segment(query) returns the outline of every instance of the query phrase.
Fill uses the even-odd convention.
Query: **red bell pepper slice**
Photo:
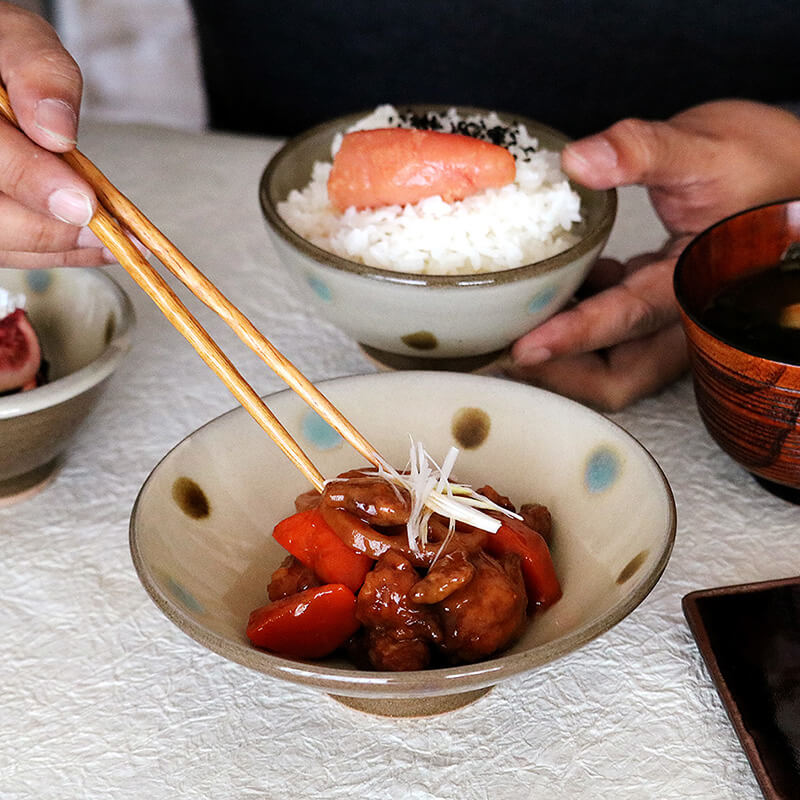
[[[361,626],[355,616],[356,602],[355,594],[347,587],[341,584],[330,584],[308,589],[257,609],[250,614],[246,634],[254,645],[284,656],[305,659],[316,659],[329,655],[346,642]]]
[[[374,562],[371,558],[348,547],[330,527],[317,509],[313,509],[296,513],[277,524],[272,535],[287,551],[312,570],[325,583],[341,583],[347,586],[354,592],[358,591]]]
[[[519,520],[509,517],[503,517],[501,526],[496,533],[488,535],[485,547],[486,551],[493,555],[502,555],[508,553],[517,553],[521,558],[521,565],[528,598],[529,611],[536,607],[543,609],[555,603],[562,595],[562,591],[547,544],[542,536]]]

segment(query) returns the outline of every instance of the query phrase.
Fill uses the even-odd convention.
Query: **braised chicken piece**
[[[397,485],[368,468],[348,471],[325,483],[323,492],[308,491],[295,498],[296,513],[276,524],[272,535],[290,554],[273,574],[268,589],[272,605],[256,609],[258,626],[248,623],[248,635],[256,646],[302,658],[309,652],[304,642],[317,641],[335,631],[328,654],[339,650],[361,668],[394,671],[418,670],[448,664],[472,663],[491,656],[512,645],[522,633],[530,615],[551,606],[562,594],[547,545],[553,527],[548,508],[532,502],[521,507],[518,514],[510,499],[487,485],[476,491],[496,506],[482,509],[501,524],[492,532],[467,524],[465,515],[424,514],[421,519],[411,519],[411,489]]]
[[[332,507],[346,510],[372,525],[380,527],[403,525],[408,521],[410,509],[410,496],[406,490],[395,486],[379,476],[365,475],[358,472],[345,474],[346,480],[334,479],[327,483],[322,498],[322,503]]]
[[[269,583],[268,592],[269,600],[274,601],[292,595],[310,588],[320,586],[321,582],[312,570],[293,556],[289,555],[284,560],[281,565],[273,574]]]
[[[431,659],[431,649],[429,644],[426,640],[410,635],[408,629],[395,630],[377,629],[370,629],[367,634],[367,655],[370,664],[374,669],[382,671],[407,671],[424,669],[429,666]]]
[[[371,663],[376,669],[393,671],[425,668],[430,661],[430,649],[428,642],[438,640],[440,633],[436,616],[429,607],[418,605],[411,600],[409,594],[421,577],[410,562],[397,552],[390,550],[379,559],[374,568],[367,576],[358,596],[355,616],[367,629],[367,654]]]
[[[440,646],[453,661],[474,662],[508,646],[520,635],[526,622],[527,598],[519,558],[516,554],[508,554],[496,559],[483,552],[470,554],[469,559],[475,570],[471,579],[435,605],[442,631]]]
[[[295,508],[297,512],[307,511],[317,508],[321,504],[322,496],[316,489],[311,489],[299,495],[295,499]]]
[[[475,574],[475,567],[469,560],[467,554],[463,551],[456,551],[447,554],[435,562],[426,575],[412,587],[410,597],[415,603],[426,604],[432,604],[442,601],[455,591],[469,582]]]
[[[521,505],[519,512],[527,526],[541,535],[549,545],[552,543],[552,520],[550,512],[547,506],[536,503],[530,503]]]
[[[452,533],[447,522],[437,515],[433,515],[429,520],[428,535],[429,546],[424,549],[430,553],[431,559],[425,565],[430,566],[446,554],[461,551],[465,553],[475,552],[484,548],[487,539],[491,534],[485,531],[457,524]]]
[[[516,509],[509,497],[502,495],[489,485],[486,485],[476,490],[477,493],[482,495],[497,505],[510,511],[516,511]]]

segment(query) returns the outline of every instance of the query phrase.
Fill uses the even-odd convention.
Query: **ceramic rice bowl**
[[[244,633],[250,611],[265,604],[270,577],[287,553],[270,537],[274,524],[294,511],[294,497],[309,488],[305,480],[242,408],[233,410],[194,432],[164,457],[147,479],[135,503],[129,528],[133,563],[146,590],[165,615],[192,638],[226,658],[275,678],[318,688],[353,707],[384,715],[430,714],[458,707],[482,695],[499,681],[552,662],[605,632],[635,609],[650,592],[667,564],[673,543],[676,521],[674,499],[663,473],[648,452],[620,427],[585,407],[546,391],[496,378],[434,371],[408,371],[337,379],[319,385],[323,392],[395,466],[407,464],[410,434],[439,460],[453,444],[461,449],[454,475],[478,487],[488,482],[518,504],[535,500],[549,506],[554,518],[553,560],[562,584],[563,598],[535,619],[512,649],[478,664],[399,673],[359,670],[339,659],[303,663],[253,648]],[[294,394],[288,391],[269,397],[268,405],[327,477],[364,464],[364,460]]]
[[[259,197],[269,233],[279,256],[310,306],[377,356],[387,355],[389,365],[395,365],[393,356],[431,360],[472,358],[500,352],[518,337],[535,327],[567,304],[584,279],[608,239],[616,212],[616,191],[594,191],[574,186],[581,197],[584,220],[578,225],[579,241],[562,253],[525,266],[471,275],[425,275],[368,267],[318,248],[292,230],[278,213],[277,206],[294,189],[301,189],[309,182],[314,161],[329,161],[332,138],[362,117],[363,113],[332,120],[292,139],[270,160],[260,180]],[[498,114],[506,122],[524,122],[530,135],[537,136],[540,148],[559,152],[570,139],[561,133],[532,120],[513,115]],[[445,111],[445,106],[413,106],[412,111]],[[459,108],[460,114],[488,113],[483,109]]]

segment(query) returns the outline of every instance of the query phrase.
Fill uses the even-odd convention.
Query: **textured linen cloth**
[[[157,609],[137,580],[128,549],[128,517],[139,488],[160,457],[195,428],[235,405],[225,388],[119,267],[111,267],[135,302],[138,322],[133,349],[51,483],[27,501],[0,509],[0,584],[4,603],[0,623],[0,796],[1,800],[112,798],[122,800],[297,798],[415,800],[598,800],[755,800],[761,795],[682,615],[680,598],[690,590],[799,574],[798,508],[767,493],[713,444],[700,422],[687,379],[613,417],[653,453],[672,485],[679,513],[675,550],[661,580],[640,607],[613,629],[570,656],[501,684],[475,703],[446,715],[414,719],[387,719],[358,713],[311,689],[295,687],[229,662],[189,639]],[[267,239],[257,202],[257,179],[278,142],[258,138],[180,133],[159,128],[94,125],[81,132],[81,148],[256,324],[312,381],[376,370],[355,343],[303,308]],[[625,189],[608,252],[624,256],[659,244],[663,236],[642,191]],[[200,307],[198,315],[261,394],[284,386],[225,326]]]

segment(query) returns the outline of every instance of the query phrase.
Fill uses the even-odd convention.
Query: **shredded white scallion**
[[[25,309],[26,298],[23,294],[15,293],[11,293],[0,286],[0,319],[3,319],[19,308]]]
[[[506,509],[480,494],[467,485],[451,481],[450,477],[459,452],[458,448],[451,447],[440,467],[421,444],[411,439],[409,463],[405,472],[399,472],[386,462],[377,466],[376,473],[393,485],[404,488],[411,496],[411,508],[407,528],[409,546],[415,553],[427,544],[428,522],[432,514],[438,514],[449,519],[450,534],[454,531],[456,522],[462,522],[473,527],[495,533],[501,525],[500,520],[486,514],[480,509],[497,511],[509,516],[520,518],[517,514]]]

